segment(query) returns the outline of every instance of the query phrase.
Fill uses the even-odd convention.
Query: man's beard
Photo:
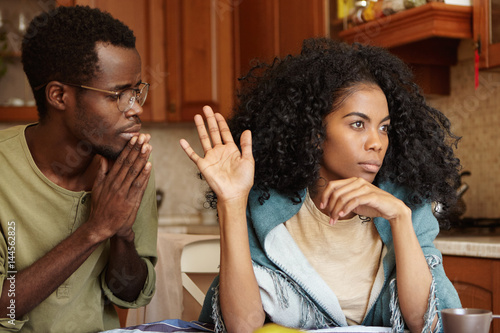
[[[117,151],[108,146],[96,146],[98,147],[94,147],[95,152],[100,155],[107,159],[115,162],[121,153],[121,151]]]

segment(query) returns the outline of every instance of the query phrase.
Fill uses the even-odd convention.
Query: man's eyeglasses
[[[68,83],[60,82],[63,84],[80,88],[90,90],[101,92],[109,94],[116,96],[118,110],[124,113],[128,111],[132,108],[134,103],[137,102],[140,106],[144,105],[149,89],[150,83],[141,82],[137,88],[131,88],[125,89],[121,91],[113,91],[96,88],[83,85]],[[44,84],[34,88],[35,91],[38,90],[47,85],[48,84]]]
[[[73,86],[85,89],[111,94],[117,96],[117,104],[118,110],[124,113],[128,111],[132,108],[134,103],[137,102],[140,106],[144,105],[149,89],[150,83],[141,82],[137,88],[130,88],[120,91],[113,91],[101,89],[96,88],[82,85],[60,82],[66,85]]]

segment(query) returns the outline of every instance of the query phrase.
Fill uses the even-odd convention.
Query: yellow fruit
[[[272,324],[267,324],[265,325],[261,328],[254,331],[254,333],[289,333],[302,332],[302,331],[290,328],[284,327],[276,324],[270,323]]]

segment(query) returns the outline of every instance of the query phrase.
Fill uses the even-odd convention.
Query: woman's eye
[[[386,125],[382,125],[380,129],[384,132],[388,132],[390,127],[390,125],[388,124],[384,124]]]
[[[362,121],[357,121],[353,123],[352,122],[351,126],[357,129],[363,128],[364,126],[364,122]]]

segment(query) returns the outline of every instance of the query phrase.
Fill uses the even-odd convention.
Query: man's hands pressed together
[[[103,158],[92,190],[92,208],[88,223],[95,226],[98,238],[107,239],[115,235],[130,242],[134,239],[132,227],[151,173],[152,165],[148,160],[152,149],[149,143],[150,134],[140,134],[139,137],[133,137],[125,147],[113,165],[109,168],[110,162]]]

